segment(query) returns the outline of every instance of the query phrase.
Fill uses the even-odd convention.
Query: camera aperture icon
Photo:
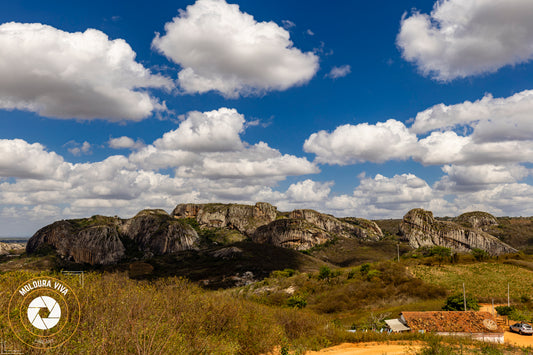
[[[61,316],[61,310],[60,306],[57,301],[53,298],[48,296],[39,296],[31,301],[28,307],[27,313],[28,319],[33,326],[41,330],[47,330],[52,328],[58,324],[60,320]],[[42,318],[40,314],[42,308],[46,308],[49,312],[48,317]]]

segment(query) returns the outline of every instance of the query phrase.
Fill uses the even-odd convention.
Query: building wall
[[[486,342],[504,344],[504,333],[469,333],[447,332],[437,332],[436,335],[449,336],[455,336],[470,337],[474,340],[482,341]]]

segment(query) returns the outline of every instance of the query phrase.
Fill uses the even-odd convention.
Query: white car
[[[510,331],[518,333],[522,335],[533,335],[533,329],[531,325],[526,323],[522,323],[518,322],[520,323],[516,323],[510,326]]]

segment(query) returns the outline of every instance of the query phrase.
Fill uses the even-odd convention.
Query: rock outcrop
[[[11,253],[9,252],[20,250],[25,248],[25,244],[21,243],[8,243],[0,242],[0,255],[5,255]]]
[[[34,253],[44,249],[54,249],[60,257],[79,263],[98,264],[103,265],[115,263],[133,253],[147,256],[160,255],[195,248],[198,236],[192,227],[174,219],[163,210],[144,210],[131,219],[122,219],[115,217],[94,216],[86,219],[66,220],[56,222],[37,231],[27,244],[26,249],[27,253]]]
[[[257,243],[265,243],[297,250],[306,250],[333,239],[331,235],[324,230],[302,219],[293,219],[287,218],[277,220],[258,228],[252,236],[252,240]]]
[[[143,258],[186,250],[195,249],[208,243],[230,244],[248,238],[257,243],[266,243],[298,250],[305,250],[338,238],[353,238],[376,241],[383,237],[382,231],[374,222],[358,218],[345,218],[341,219],[309,209],[300,209],[287,213],[278,212],[275,206],[262,202],[252,205],[208,203],[210,204],[178,204],[171,215],[162,210],[143,210],[131,219],[121,219],[117,217],[94,216],[90,218],[58,221],[39,230],[29,241],[26,249],[28,253],[34,253],[40,250],[55,249],[62,258],[78,263],[99,264],[113,264],[125,258]],[[202,236],[201,243],[198,233]]]
[[[338,219],[333,216],[306,209],[298,209],[288,213],[279,213],[276,207],[266,203],[259,202],[254,205],[220,204],[179,204],[171,214],[177,219],[194,218],[201,228],[225,228],[235,230],[250,238],[256,243],[267,243],[299,250],[305,250],[334,239],[335,237],[356,238],[367,240],[378,240],[384,236],[379,227],[373,222],[366,220],[355,218]]]
[[[181,204],[176,207],[172,213],[175,218],[194,218],[201,227],[234,229],[247,236],[251,236],[259,226],[265,225],[275,220],[278,215],[278,212],[276,207],[264,202],[259,202],[254,205],[226,204],[217,204],[213,203],[207,204]]]
[[[174,252],[193,249],[198,239],[198,236],[194,229],[188,225],[175,220],[166,212],[162,210],[143,210],[137,214],[134,218],[127,220],[121,228],[123,234],[133,240],[144,253],[152,253],[156,255],[161,255]]]
[[[475,212],[470,212],[462,214],[454,219],[453,221],[463,226],[470,228],[481,229],[485,231],[494,225],[497,225],[498,223],[497,219],[492,215],[486,212],[474,211]]]
[[[289,218],[296,219],[302,219],[311,224],[331,234],[349,238],[356,237],[360,239],[377,241],[383,237],[383,234],[380,228],[374,222],[358,218],[350,218],[338,219],[331,215],[320,213],[316,211],[308,209],[300,209],[292,211],[289,215]]]
[[[516,252],[517,250],[502,242],[498,239],[480,229],[465,227],[453,222],[438,221],[434,219],[432,212],[421,209],[413,209],[405,215],[400,225],[400,233],[407,237],[411,246],[415,248],[424,247],[441,246],[450,248],[458,252],[468,252],[475,248],[484,250],[493,255]],[[466,221],[468,216],[462,218]]]
[[[364,240],[378,240],[383,237],[383,234],[378,226],[373,222],[361,219],[352,218],[340,220],[330,215],[307,209],[301,209],[292,211],[288,214],[288,218],[280,218],[266,225],[259,227],[251,237],[254,242],[261,243],[267,243],[299,250],[307,250],[313,247],[333,240],[338,237],[347,238],[356,238]]]

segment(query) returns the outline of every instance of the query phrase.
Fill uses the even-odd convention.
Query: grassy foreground
[[[386,313],[392,317],[405,310],[439,309],[446,288],[450,293],[462,289],[462,282],[466,283],[469,292],[479,297],[505,296],[507,282],[511,282],[511,298],[518,299],[533,292],[533,272],[524,265],[514,265],[497,262],[427,266],[422,263],[402,263],[383,262],[352,268],[330,270],[324,266],[319,273],[299,273],[292,270],[277,271],[261,282],[249,286],[222,291],[206,290],[182,278],[167,277],[151,280],[135,280],[120,272],[86,272],[83,288],[76,276],[66,276],[52,272],[11,271],[0,274],[0,308],[7,310],[9,299],[18,286],[32,277],[49,276],[60,279],[69,284],[77,294],[81,304],[81,322],[76,334],[62,347],[45,352],[52,354],[303,354],[308,350],[316,350],[345,342],[419,340],[428,345],[418,353],[431,354],[473,353],[478,354],[530,354],[532,350],[475,343],[465,339],[441,338],[426,334],[412,333],[392,335],[370,331],[351,333],[345,330],[352,324],[358,324],[357,329],[367,319]],[[0,342],[4,341],[26,354],[41,354],[42,352],[23,345],[14,336],[8,326],[7,314],[3,310],[0,314]],[[374,319],[376,325],[382,321]]]
[[[77,278],[49,273],[32,273],[20,271],[0,274],[0,308],[6,310],[11,295],[21,283],[30,278],[41,275],[54,277],[65,281],[73,287],[81,303],[81,320],[79,328],[71,340],[59,348],[47,351],[51,354],[258,354],[284,350],[299,354],[309,349],[318,349],[334,344],[346,342],[410,339],[420,339],[420,335],[414,334],[387,336],[371,332],[352,334],[337,326],[326,317],[310,311],[263,305],[248,300],[236,298],[223,292],[207,291],[181,278],[167,278],[152,282],[131,280],[123,273],[89,273],[85,275],[84,288],[79,284]],[[0,337],[9,344],[17,344],[17,349],[27,354],[41,354],[40,350],[34,350],[18,342],[9,329],[6,312],[0,312]]]

